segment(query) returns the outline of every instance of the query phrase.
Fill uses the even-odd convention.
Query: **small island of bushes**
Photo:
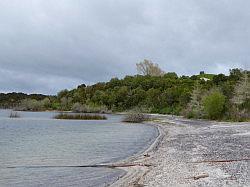
[[[58,119],[73,120],[105,120],[108,118],[104,115],[100,115],[88,114],[68,114],[62,113],[57,115],[56,116],[55,114],[54,119]]]

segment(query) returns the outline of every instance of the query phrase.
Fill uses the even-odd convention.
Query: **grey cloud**
[[[0,91],[18,91],[33,92],[54,93],[64,88],[71,88],[81,83],[91,84],[100,81],[106,81],[113,77],[121,77],[127,74],[136,74],[135,63],[146,58],[150,59],[158,64],[167,71],[175,71],[179,74],[192,74],[197,73],[201,70],[212,73],[227,73],[229,68],[239,67],[248,69],[250,57],[248,50],[250,46],[250,27],[248,23],[250,18],[249,8],[250,2],[246,1],[222,0],[214,1],[204,0],[200,1],[194,0],[187,1],[165,0],[130,0],[124,1],[120,0],[86,1],[77,0],[73,1],[69,0],[11,0],[1,0],[0,8],[0,76],[5,78],[0,81]]]
[[[22,92],[37,93],[56,93],[63,87],[65,87],[72,88],[72,84],[76,85],[81,83],[81,81],[76,79],[66,78],[68,77],[62,77],[51,75],[39,75],[31,73],[25,73],[1,69],[0,72],[0,77],[3,79],[0,79],[0,84],[2,88],[2,92],[13,92],[12,88],[15,88],[18,92]]]

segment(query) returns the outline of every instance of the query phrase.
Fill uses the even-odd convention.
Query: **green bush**
[[[204,98],[203,103],[204,111],[208,118],[211,119],[218,119],[222,117],[225,107],[225,103],[226,99],[225,96],[218,91],[214,91]]]
[[[192,111],[188,111],[185,115],[185,117],[187,117],[189,119],[196,118],[196,114]]]
[[[159,112],[161,114],[171,114],[173,110],[171,107],[166,107],[162,108]]]

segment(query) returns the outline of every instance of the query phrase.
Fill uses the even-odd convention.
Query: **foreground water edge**
[[[77,166],[95,164],[111,163],[117,161],[122,160],[139,153],[146,149],[154,140],[158,134],[157,129],[151,126],[136,124],[130,125],[121,123],[121,116],[117,115],[108,115],[108,121],[74,121],[54,120],[49,118],[55,114],[47,113],[21,113],[22,118],[18,119],[8,119],[1,110],[0,121],[0,176],[0,186],[68,186],[72,185],[77,186],[104,186],[113,182],[125,174],[124,170],[105,168],[93,168],[69,167],[70,166]]]

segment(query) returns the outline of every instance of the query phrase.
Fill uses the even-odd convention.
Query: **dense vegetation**
[[[89,86],[83,84],[72,90],[62,90],[55,96],[46,97],[38,95],[39,99],[31,96],[27,97],[20,94],[5,95],[1,94],[0,99],[0,103],[2,107],[16,107],[21,110],[30,110],[34,111],[41,110],[56,110],[82,112],[93,112],[97,113],[110,111],[115,112],[128,111],[136,108],[145,113],[158,113],[165,114],[184,115],[190,118],[202,118],[228,120],[249,120],[250,108],[250,72],[245,70],[235,69],[230,70],[229,75],[219,74],[218,75],[206,74],[201,71],[199,75],[187,76],[182,76],[178,77],[176,73],[166,73],[159,69],[159,67],[149,62],[147,67],[142,67],[144,62],[136,65],[143,75],[127,76],[122,79],[114,78],[107,82],[102,82]],[[153,71],[147,70],[153,66]],[[151,76],[150,72],[153,72]]]
[[[32,94],[18,93],[12,92],[14,93],[0,93],[0,107],[3,108],[13,108],[19,105],[21,101],[27,99],[27,100],[40,101],[44,99],[49,97],[51,99],[56,97],[52,96],[48,96],[40,94]]]

